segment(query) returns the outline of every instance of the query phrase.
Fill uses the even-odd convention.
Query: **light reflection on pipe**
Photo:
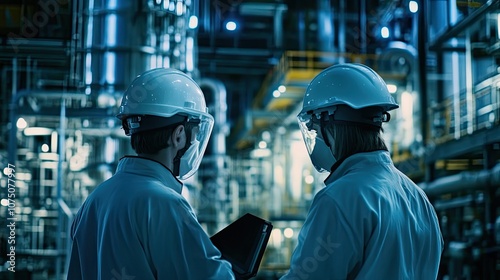
[[[115,14],[110,14],[106,16],[106,29],[107,27],[106,34],[106,44],[111,47],[116,46],[117,28],[117,18]]]
[[[106,83],[109,84],[114,84],[115,82],[115,62],[116,58],[115,53],[110,52],[106,52],[105,54],[106,72]]]
[[[92,73],[91,69],[92,61],[92,54],[87,52],[85,60],[86,65],[85,81],[87,85],[91,84],[92,82]]]
[[[194,45],[194,40],[192,37],[188,37],[186,41],[186,70],[189,71],[193,71],[194,69],[194,61],[193,57]]]

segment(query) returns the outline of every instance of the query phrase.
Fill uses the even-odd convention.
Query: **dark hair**
[[[170,127],[166,128],[162,128],[151,130],[144,131],[135,133],[131,135],[131,145],[134,150],[137,154],[156,154],[161,150],[168,147],[168,139],[171,135],[173,131],[174,127]]]
[[[345,122],[330,122],[325,125],[325,132],[333,136],[334,142],[334,148],[333,152],[337,159],[337,160],[344,159],[351,155],[362,152],[368,152],[378,150],[384,150],[389,151],[382,136],[383,129],[375,126],[360,124]]]

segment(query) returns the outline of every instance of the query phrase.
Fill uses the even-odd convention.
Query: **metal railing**
[[[435,144],[440,144],[454,139],[458,139],[462,137],[480,130],[487,129],[500,124],[500,114],[499,110],[500,106],[500,84],[497,83],[500,81],[500,75],[489,79],[474,87],[472,100],[468,100],[466,94],[462,92],[456,100],[451,96],[438,103],[431,105],[428,110],[430,118],[429,128],[431,133],[428,135]],[[472,123],[472,131],[468,130],[470,120]]]

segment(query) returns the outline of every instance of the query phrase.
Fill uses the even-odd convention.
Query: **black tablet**
[[[232,264],[233,271],[237,279],[248,279],[256,275],[273,227],[270,222],[248,213],[247,213],[212,236],[211,239],[212,243],[221,251],[222,257]]]

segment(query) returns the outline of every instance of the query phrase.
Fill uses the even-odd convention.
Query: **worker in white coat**
[[[311,81],[305,93],[302,110],[297,117],[313,164],[317,170],[331,172],[325,181],[325,187],[316,194],[298,238],[298,243],[293,253],[289,271],[280,279],[382,279],[419,279],[423,280],[436,279],[443,247],[443,241],[436,213],[424,192],[413,182],[395,167],[382,137],[382,123],[390,120],[389,111],[399,107],[388,91],[386,84],[378,74],[365,65],[345,63],[332,66],[324,70]]]
[[[208,114],[204,96],[198,85],[188,76],[180,71],[172,69],[154,69],[145,72],[133,81],[124,94],[118,116],[121,121],[126,134],[131,136],[131,144],[138,156],[125,156],[119,161],[116,172],[112,177],[98,186],[88,197],[77,213],[71,228],[72,250],[67,279],[142,279],[235,279],[230,263],[222,259],[220,251],[214,246],[199,223],[191,207],[181,194],[182,181],[197,171],[213,127],[213,117]]]

